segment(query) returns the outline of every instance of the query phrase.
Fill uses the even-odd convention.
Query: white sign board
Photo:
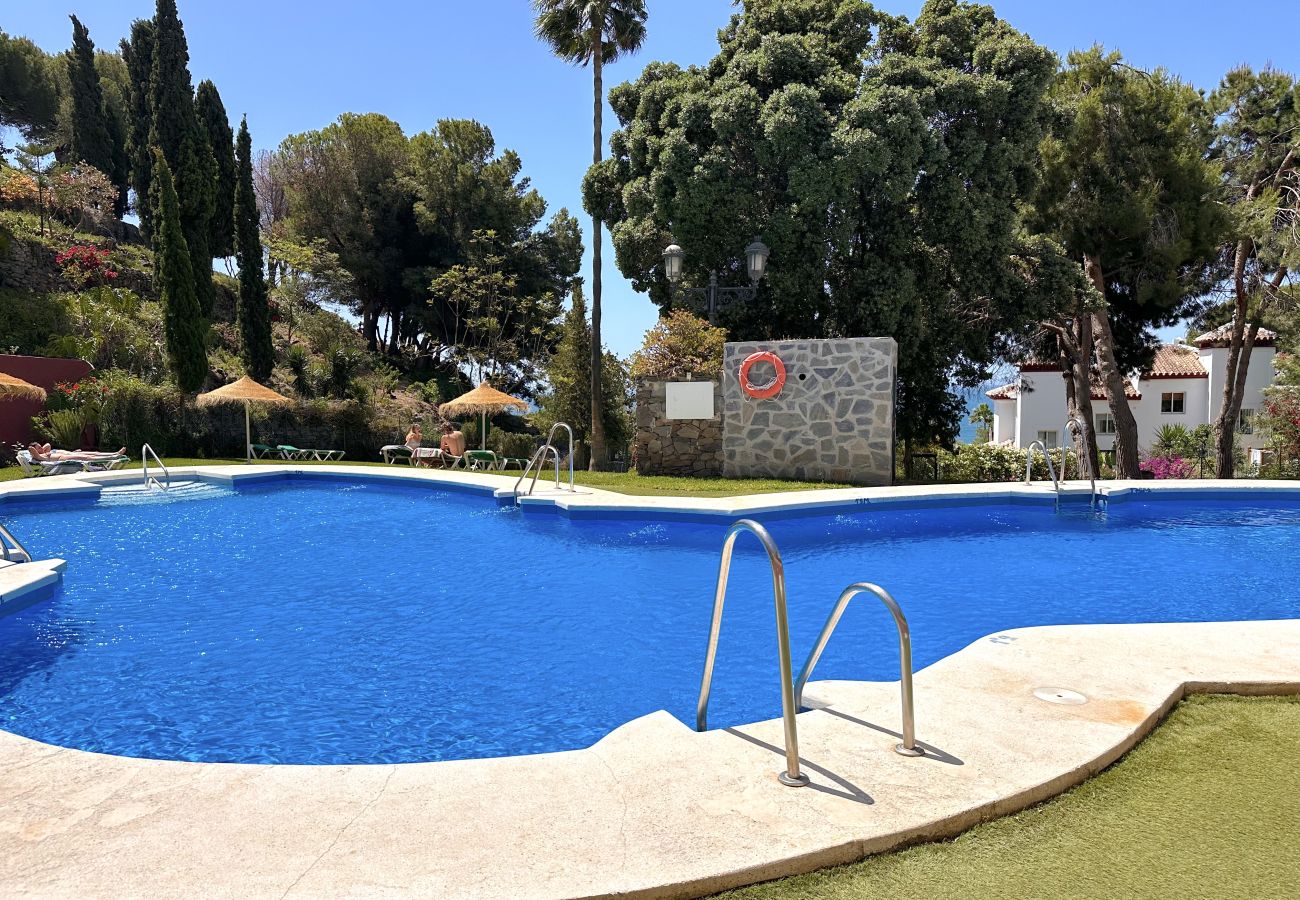
[[[713,419],[715,415],[714,408],[714,384],[708,380],[698,382],[669,382],[665,383],[666,397],[666,419]]]

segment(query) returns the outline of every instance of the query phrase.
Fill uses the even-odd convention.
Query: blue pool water
[[[0,619],[0,727],[53,744],[131,756],[213,761],[308,763],[400,762],[520,754],[587,746],[631,718],[663,708],[692,723],[724,525],[638,520],[576,520],[497,507],[488,497],[374,482],[282,481],[237,490],[198,485],[168,503],[110,491],[101,500],[0,505],[0,517],[37,555],[67,558],[66,582],[55,595]],[[895,593],[911,621],[918,669],[1002,628],[1051,623],[1215,620],[1300,617],[1300,503],[1292,501],[1129,501],[1101,513],[1032,505],[859,511],[769,522],[787,564],[794,663],[799,666],[840,589],[854,580],[875,580]],[[770,574],[755,540],[741,536],[723,628],[709,724],[715,727],[779,716]],[[857,599],[818,668],[819,678],[896,679],[896,644],[888,614],[873,599]]]

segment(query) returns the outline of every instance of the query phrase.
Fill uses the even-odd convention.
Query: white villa
[[[1197,337],[1190,345],[1182,341],[1159,347],[1149,371],[1134,374],[1127,383],[1127,395],[1138,426],[1140,447],[1148,447],[1163,424],[1181,424],[1190,428],[1214,422],[1221,407],[1228,352],[1229,324]],[[1066,415],[1065,386],[1059,366],[1047,363],[1028,363],[1021,366],[1016,380],[987,392],[994,409],[993,442],[1025,447],[1037,439],[1049,448],[1060,447]],[[1262,402],[1262,391],[1274,378],[1275,333],[1260,327],[1251,356],[1241,414],[1241,429],[1249,432],[1251,418]],[[1113,446],[1114,424],[1103,389],[1095,383],[1092,388],[1098,449],[1109,450]]]

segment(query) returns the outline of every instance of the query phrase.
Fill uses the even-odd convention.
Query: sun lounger
[[[467,450],[464,455],[466,466],[471,469],[478,470],[495,470],[503,468],[502,461],[493,450]]]
[[[318,461],[342,460],[346,451],[338,450],[304,449],[298,452],[302,455],[297,458],[302,459],[310,459]]]
[[[263,444],[251,444],[250,449],[251,457],[259,459],[265,459],[274,456],[282,456],[280,450],[275,446]]]
[[[309,451],[305,451],[290,445],[277,445],[276,450],[287,460],[303,460],[309,458]]]
[[[391,464],[399,462],[403,462],[410,464],[412,455],[410,448],[403,444],[396,444],[392,445],[386,445],[380,449],[381,456],[385,464]]]
[[[50,475],[112,471],[124,465],[129,459],[124,456],[106,456],[102,459],[86,460],[35,460],[28,450],[20,450],[15,456],[26,477],[39,477]]]

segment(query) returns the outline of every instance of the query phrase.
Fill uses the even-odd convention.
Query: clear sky
[[[475,118],[492,128],[499,148],[514,148],[552,210],[563,206],[581,216],[580,183],[591,157],[591,72],[557,61],[533,36],[529,0],[177,0],[190,46],[192,75],[214,80],[232,117],[247,114],[256,146],[272,148],[287,134],[323,127],[343,112],[381,112],[399,122],[409,135],[429,128],[439,118]],[[1199,87],[1212,88],[1227,69],[1242,63],[1300,71],[1300,4],[1293,0],[1002,0],[992,3],[1002,17],[1061,54],[1099,42],[1119,51],[1139,67],[1164,66]],[[152,16],[154,0],[2,0],[0,27],[56,53],[71,44],[70,12],[78,15],[99,47],[114,48],[135,18]],[[731,0],[649,0],[648,38],[642,52],[606,69],[606,87],[634,78],[651,59],[703,64],[716,53],[716,34],[735,10]],[[613,249],[605,239],[604,338],[622,356],[635,350],[656,316],[652,303],[629,287],[613,265]],[[882,0],[877,5],[889,12],[915,16],[921,0]],[[606,132],[617,124],[607,107]]]

